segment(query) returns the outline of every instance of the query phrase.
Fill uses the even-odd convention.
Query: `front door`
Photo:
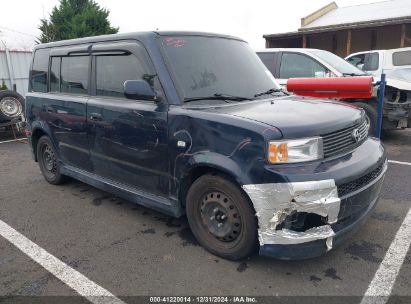
[[[167,114],[168,106],[163,97],[156,101],[133,100],[124,98],[123,85],[126,80],[145,80],[150,83],[157,93],[161,95],[161,88],[148,55],[143,46],[136,42],[118,42],[120,43],[100,44],[94,45],[92,51],[93,81],[93,91],[87,105],[87,118],[89,126],[90,148],[91,159],[94,173],[110,181],[135,188],[142,191],[165,197],[168,196],[168,186],[169,180],[167,154]]]

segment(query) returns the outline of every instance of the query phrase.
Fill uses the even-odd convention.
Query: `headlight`
[[[294,163],[315,160],[323,158],[323,145],[322,138],[318,137],[308,138],[294,140],[274,141],[269,141],[268,154],[268,158],[269,162],[274,163]]]

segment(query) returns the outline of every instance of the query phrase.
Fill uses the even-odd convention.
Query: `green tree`
[[[2,82],[0,86],[0,91],[3,90],[8,90],[8,87],[6,85],[4,80],[2,80]]]
[[[59,5],[54,7],[48,19],[42,19],[39,28],[41,30],[41,34],[38,38],[39,42],[44,43],[54,41],[106,34],[113,34],[118,32],[118,27],[112,27],[108,19],[109,10],[102,8],[93,0],[60,0]]]

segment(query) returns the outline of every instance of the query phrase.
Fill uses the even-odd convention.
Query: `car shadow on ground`
[[[187,219],[185,215],[179,218],[173,217],[141,205],[118,197],[113,194],[106,192],[84,183],[70,178],[70,179],[60,187],[70,187],[72,195],[76,196],[80,199],[84,199],[86,198],[91,199],[91,204],[95,206],[100,206],[104,204],[109,204],[114,205],[121,210],[132,211],[154,222],[159,222],[163,223],[165,227],[170,228],[165,234],[166,237],[170,237],[176,234],[186,244],[195,245],[195,246],[199,245],[195,238],[191,232]],[[141,232],[149,234],[153,232],[153,229],[147,225],[148,228]]]
[[[407,129],[401,130],[402,129],[398,130],[388,130],[382,131],[381,136],[381,140],[384,144],[397,145],[411,145],[411,129]]]
[[[128,201],[79,181],[71,179],[60,187],[69,187],[71,194],[82,200],[89,201],[95,206],[109,206],[110,212],[133,212],[136,221],[141,221],[144,216],[145,228],[140,232],[146,234],[155,234],[160,222],[166,238],[177,237],[183,246],[200,246],[192,233],[185,215],[179,218],[175,218],[133,202]],[[323,256],[311,259],[295,261],[289,261],[269,258],[258,255],[258,246],[250,257],[240,261],[235,261],[232,263],[237,263],[237,271],[244,272],[251,264],[259,268],[274,267],[278,267],[282,269],[287,273],[286,269],[297,272],[299,268],[326,263],[336,259],[342,254],[348,259],[361,260],[378,263],[381,259],[378,252],[382,251],[382,247],[371,242],[355,242],[351,240],[340,246]],[[329,267],[323,271],[325,275],[338,279],[335,269]],[[215,261],[220,261],[225,259],[215,256]],[[311,279],[316,281],[316,276]],[[115,206],[114,210],[111,206]],[[224,261],[230,263],[232,261]]]
[[[128,281],[138,280],[127,272],[128,268],[144,269],[155,264],[159,271],[151,277],[167,276],[168,272],[177,273],[187,265],[192,265],[192,271],[182,275],[181,281],[192,282],[192,276],[206,277],[210,286],[214,286],[214,280],[223,280],[230,287],[246,286],[244,290],[253,291],[266,295],[279,290],[289,290],[290,286],[301,284],[305,289],[300,290],[301,294],[344,292],[353,288],[352,295],[362,294],[380,264],[391,241],[401,223],[404,212],[409,209],[408,197],[398,197],[397,193],[404,193],[404,189],[393,188],[393,184],[399,176],[404,182],[403,188],[408,186],[406,167],[396,167],[390,171],[385,183],[383,199],[371,216],[358,232],[341,246],[333,249],[323,256],[308,260],[296,261],[285,261],[262,257],[255,253],[249,258],[239,261],[229,261],[211,254],[200,247],[190,230],[185,216],[177,219],[118,197],[76,180],[69,180],[66,184],[59,186],[49,185],[41,175],[38,165],[28,160],[29,150],[18,142],[1,145],[2,153],[12,154],[4,160],[22,162],[28,166],[17,172],[21,185],[28,185],[27,191],[23,190],[18,196],[9,196],[22,204],[26,204],[27,210],[32,210],[40,214],[30,225],[39,226],[37,231],[29,233],[23,229],[26,224],[17,227],[30,238],[36,241],[36,234],[41,233],[38,243],[69,265],[74,265],[83,273],[90,271],[113,273],[126,285]],[[59,218],[63,215],[70,218],[61,221],[55,232],[47,232],[48,226],[40,225],[38,220]],[[24,214],[18,214],[15,219],[12,211],[3,217],[11,223],[24,221]],[[393,132],[396,139],[403,140],[403,131]],[[56,245],[49,240],[57,234]],[[33,189],[39,189],[41,193],[33,196]],[[59,200],[58,207],[52,204],[53,200]],[[79,231],[90,230],[83,234],[78,235]],[[46,208],[54,208],[49,214]],[[64,236],[61,241],[57,240],[59,236]],[[404,151],[404,145],[397,148]],[[135,261],[130,264],[126,261]]]

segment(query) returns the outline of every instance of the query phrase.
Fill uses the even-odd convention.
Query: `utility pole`
[[[11,60],[11,58],[9,50],[6,44],[2,39],[1,41],[3,45],[4,45],[6,57],[6,62],[8,70],[8,73],[12,90],[14,90],[15,86],[14,77],[14,72]]]

